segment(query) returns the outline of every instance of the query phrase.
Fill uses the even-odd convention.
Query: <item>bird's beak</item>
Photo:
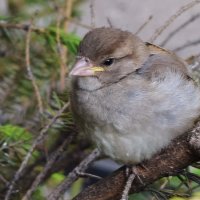
[[[96,72],[99,72],[104,71],[104,68],[99,66],[94,66],[90,60],[91,59],[89,59],[85,57],[82,57],[78,59],[74,65],[70,73],[68,74],[71,76],[94,76]]]

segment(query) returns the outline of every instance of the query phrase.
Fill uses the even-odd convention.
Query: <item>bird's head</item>
[[[119,81],[121,78],[134,71],[144,62],[148,55],[148,51],[144,43],[136,36],[127,31],[123,31],[119,29],[109,28],[96,28],[86,34],[79,46],[78,51],[77,59],[75,64],[73,68],[70,73],[71,76],[73,76],[84,79],[91,78],[97,80],[102,84]]]

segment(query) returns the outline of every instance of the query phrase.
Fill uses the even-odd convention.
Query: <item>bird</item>
[[[70,73],[71,81],[71,86],[70,97],[71,107],[75,122],[82,133],[87,137],[91,138],[103,154],[120,163],[128,165],[135,165],[149,159],[166,147],[175,138],[189,130],[193,127],[200,114],[200,90],[191,77],[185,61],[173,52],[147,42],[144,42],[137,36],[128,31],[109,27],[100,27],[89,31],[84,37],[77,50],[77,55],[75,63]]]

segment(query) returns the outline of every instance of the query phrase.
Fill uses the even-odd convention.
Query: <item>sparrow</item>
[[[174,53],[152,44],[143,42],[139,37],[127,31],[123,31],[119,29],[102,27],[94,29],[87,33],[81,42],[78,48],[77,59],[70,73],[71,79],[71,106],[75,121],[81,131],[92,139],[104,154],[119,162],[130,165],[134,165],[149,159],[168,145],[170,141],[192,128],[200,113],[200,90],[190,76],[185,62]]]

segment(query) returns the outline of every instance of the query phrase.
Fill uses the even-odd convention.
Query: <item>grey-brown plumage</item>
[[[145,159],[149,159],[153,155],[169,144],[172,139],[190,129],[199,115],[200,111],[200,91],[191,78],[190,78],[184,61],[173,53],[151,44],[145,43],[131,33],[117,29],[109,28],[98,28],[89,32],[83,39],[78,50],[78,58],[74,67],[71,72],[72,79],[71,100],[72,110],[76,121],[81,131],[90,136],[104,153],[116,160],[126,163],[133,164],[138,163]]]

